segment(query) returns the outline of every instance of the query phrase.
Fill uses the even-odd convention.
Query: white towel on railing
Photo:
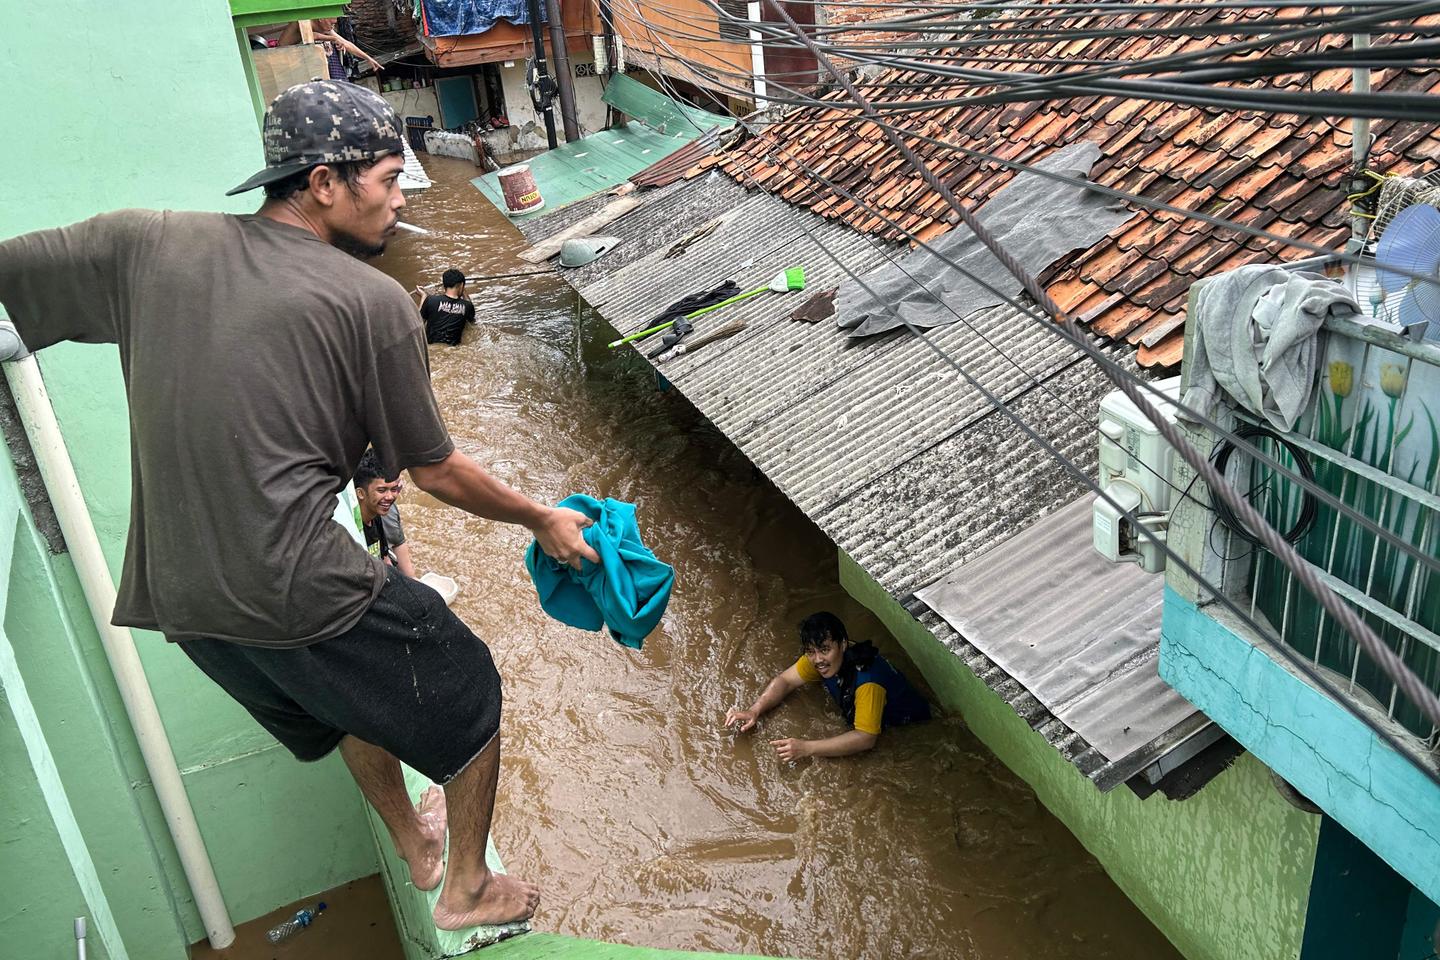
[[[1189,385],[1182,400],[1183,406],[1213,419],[1220,403],[1240,406],[1262,417],[1275,429],[1290,432],[1310,400],[1318,354],[1317,335],[1327,316],[1348,317],[1361,312],[1345,285],[1315,273],[1289,270],[1276,265],[1252,264],[1221,274],[1204,283],[1196,293],[1191,321],[1195,326],[1193,342],[1186,358]]]

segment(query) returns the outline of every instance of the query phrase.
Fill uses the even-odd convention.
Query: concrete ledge
[[[529,922],[476,927],[458,931],[439,930],[434,924],[432,912],[441,888],[426,892],[416,889],[410,881],[408,868],[395,853],[386,828],[372,807],[366,807],[395,921],[408,960],[431,960],[459,956],[527,932],[531,929]],[[432,784],[427,778],[402,764],[407,790],[413,804]],[[491,839],[487,844],[487,862],[491,870],[504,873],[503,865]]]
[[[1389,748],[1367,727],[1345,709],[1251,642],[1167,586],[1162,629],[1160,673],[1162,677],[1264,762],[1360,839],[1431,900],[1440,900],[1440,790],[1406,759]]]

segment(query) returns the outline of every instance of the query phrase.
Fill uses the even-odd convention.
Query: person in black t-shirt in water
[[[461,271],[452,268],[445,271],[442,277],[443,293],[426,296],[420,307],[421,316],[425,321],[427,342],[431,344],[440,343],[453,346],[460,343],[462,330],[466,323],[476,323],[476,313],[474,305],[465,295],[466,278]]]

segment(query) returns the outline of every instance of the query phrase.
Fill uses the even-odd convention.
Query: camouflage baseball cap
[[[374,160],[404,151],[399,121],[392,107],[377,94],[357,84],[332,80],[315,80],[288,88],[276,97],[266,112],[263,127],[266,167],[226,194],[233,195],[266,185],[319,164]]]

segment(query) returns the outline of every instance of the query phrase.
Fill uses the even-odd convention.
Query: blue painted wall
[[[1201,609],[1167,586],[1163,616],[1160,671],[1162,677],[1265,763],[1305,794],[1431,900],[1440,899],[1440,790],[1402,757],[1383,745],[1365,725],[1246,639]]]

